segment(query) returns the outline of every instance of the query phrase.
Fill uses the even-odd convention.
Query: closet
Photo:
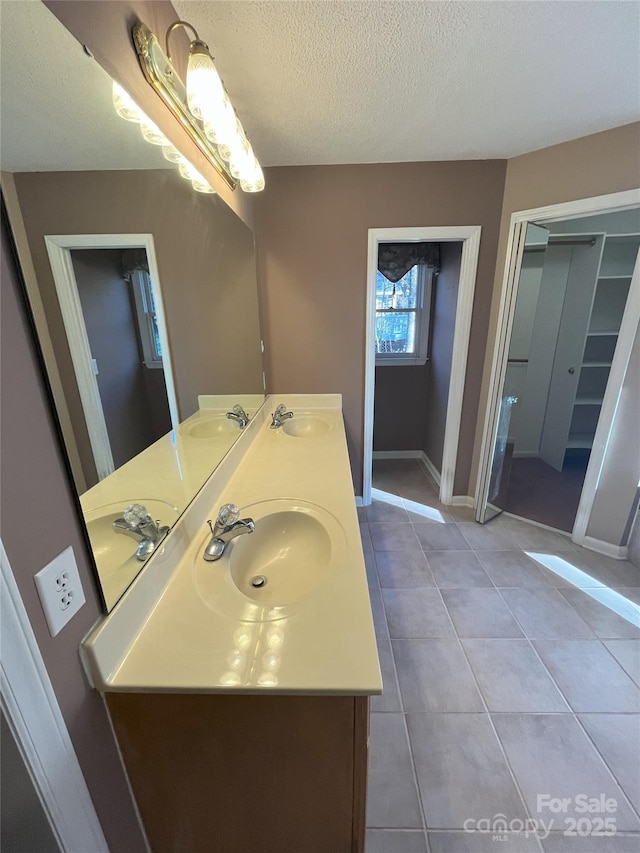
[[[557,470],[562,471],[566,450],[590,450],[593,442],[638,252],[640,245],[640,233],[594,235],[587,251],[578,245],[573,248],[570,262],[540,446],[540,457]],[[552,234],[548,246],[555,244]],[[568,240],[568,234],[557,239]]]

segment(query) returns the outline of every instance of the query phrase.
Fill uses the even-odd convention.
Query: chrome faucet
[[[252,518],[239,519],[239,508],[231,503],[221,506],[214,526],[211,520],[207,522],[213,536],[204,550],[204,559],[208,561],[217,561],[223,556],[227,544],[233,539],[245,533],[253,533],[255,528]]]
[[[226,412],[226,417],[238,423],[240,429],[244,429],[249,422],[250,418],[246,412],[240,404],[236,404],[231,412]]]
[[[140,541],[135,554],[138,560],[144,561],[154,552],[170,530],[170,526],[160,525],[160,521],[154,521],[144,506],[140,504],[135,503],[128,506],[125,510],[122,517],[115,520],[112,525],[115,532],[128,535]]]
[[[281,427],[284,421],[293,417],[294,413],[291,411],[286,411],[286,407],[284,404],[280,404],[272,415],[272,421],[270,427],[272,429],[277,429]]]

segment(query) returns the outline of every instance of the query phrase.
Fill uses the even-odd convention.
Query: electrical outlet
[[[82,606],[86,602],[72,547],[69,546],[35,575],[35,582],[48,625],[51,636],[56,636],[60,631]]]

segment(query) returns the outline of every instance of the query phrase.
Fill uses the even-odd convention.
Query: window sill
[[[151,369],[159,369],[163,368],[163,362],[161,361],[153,361],[155,362],[144,361],[143,364],[146,368]]]
[[[382,359],[377,357],[375,363],[376,367],[407,366],[422,366],[429,360],[427,357],[421,358],[398,358]]]

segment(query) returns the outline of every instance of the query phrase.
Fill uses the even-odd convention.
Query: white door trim
[[[457,455],[469,340],[481,231],[481,226],[454,226],[450,227],[425,227],[369,229],[368,240],[367,295],[365,350],[364,440],[363,455],[363,505],[371,503],[371,491],[375,378],[375,346],[376,274],[378,259],[378,243],[392,241],[412,241],[463,242],[460,276],[456,313],[451,374],[446,419],[439,499],[444,504],[451,505]]]
[[[0,690],[3,708],[19,749],[35,785],[57,841],[63,853],[110,853],[82,772],[4,548],[0,541],[0,608],[2,632],[2,657],[0,675]]]
[[[163,355],[164,374],[172,426],[176,427],[179,422],[177,404],[159,275],[152,234],[84,234],[80,235],[46,235],[45,241],[68,341],[92,450],[99,480],[114,472],[114,464],[96,378],[91,365],[91,353],[71,256],[72,249],[97,249],[144,248],[147,256]]]
[[[581,218],[600,213],[619,211],[640,206],[640,188],[626,191],[515,212],[511,216],[509,234],[494,347],[492,351],[492,368],[483,430],[475,499],[479,521],[489,485],[491,464],[498,421],[500,396],[505,374],[509,339],[522,256],[522,237],[529,222],[545,224],[559,220]],[[602,470],[607,442],[610,434],[622,380],[629,358],[640,314],[636,299],[630,293],[610,375],[605,394],[593,449],[591,454],[572,538],[577,544],[584,544],[586,530],[595,497],[595,489]],[[636,267],[633,282],[637,284],[638,268]]]

